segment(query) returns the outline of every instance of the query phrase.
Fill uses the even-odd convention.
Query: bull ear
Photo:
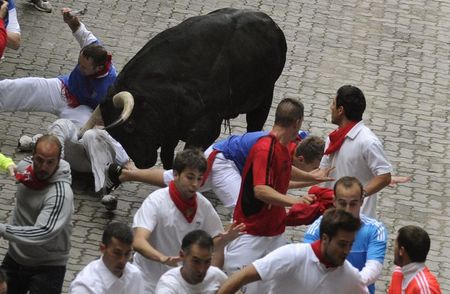
[[[134,106],[134,99],[131,93],[126,91],[124,91],[117,93],[113,98],[113,103],[116,108],[121,108],[123,109],[121,114],[119,118],[111,124],[105,127],[105,130],[107,130],[117,126],[121,124],[127,120],[131,114],[133,110]]]

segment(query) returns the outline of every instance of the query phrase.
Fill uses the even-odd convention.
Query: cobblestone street
[[[377,283],[377,293],[386,293],[393,264],[393,241],[399,228],[407,224],[419,225],[429,232],[432,242],[427,264],[439,280],[443,293],[450,293],[450,100],[448,94],[450,86],[450,1],[424,0],[354,0],[330,1],[281,0],[277,1],[229,0],[220,1],[206,0],[134,0],[126,1],[110,0],[98,1],[50,0],[55,10],[50,14],[36,11],[26,0],[15,0],[22,32],[21,48],[17,51],[7,50],[4,61],[0,63],[0,79],[33,76],[53,77],[70,72],[76,64],[79,48],[60,13],[60,8],[89,9],[81,19],[112,53],[118,72],[148,40],[163,30],[179,23],[189,17],[207,13],[222,7],[248,8],[260,10],[270,15],[284,31],[288,45],[287,60],[283,73],[276,85],[273,107],[265,128],[269,129],[273,122],[274,108],[281,99],[288,97],[300,98],[305,105],[305,120],[302,128],[323,137],[335,128],[330,122],[329,107],[332,97],[342,84],[354,84],[362,89],[368,101],[364,121],[383,141],[388,156],[394,168],[394,174],[414,176],[410,183],[384,189],[378,196],[378,216],[387,228],[389,240],[382,278]],[[118,209],[113,213],[108,213],[93,192],[90,178],[81,175],[75,178],[75,211],[73,222],[72,250],[65,279],[65,291],[77,272],[100,255],[98,247],[104,226],[112,220],[129,223],[145,197],[157,188],[146,184],[126,183],[114,193],[120,197]],[[17,140],[23,134],[43,133],[56,117],[47,113],[0,113],[0,151],[17,162],[28,154],[16,151]],[[7,222],[14,204],[15,182],[3,174],[0,178],[0,222]],[[245,133],[245,119],[239,117],[231,121],[232,133]],[[300,227],[287,231],[292,242],[302,239],[304,228]],[[227,218],[226,210],[213,195],[207,193],[225,222]],[[8,242],[0,238],[0,257],[6,252]],[[222,131],[221,138],[229,134]]]

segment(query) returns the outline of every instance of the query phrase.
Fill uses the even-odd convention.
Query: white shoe
[[[37,134],[32,137],[25,135],[21,136],[18,141],[18,150],[22,152],[28,152],[33,150],[37,140],[42,136],[44,136],[41,134]]]
[[[105,207],[108,211],[111,211],[116,209],[118,204],[118,200],[117,197],[109,194],[103,196],[101,202]]]
[[[49,13],[53,12],[52,11],[52,5],[46,0],[31,0],[32,3],[37,10]]]

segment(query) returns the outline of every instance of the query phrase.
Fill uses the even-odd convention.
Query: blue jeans
[[[1,266],[7,273],[8,279],[8,294],[26,294],[28,290],[30,294],[61,294],[66,268],[66,266],[26,266],[18,264],[15,260],[13,260],[9,254],[6,254]]]

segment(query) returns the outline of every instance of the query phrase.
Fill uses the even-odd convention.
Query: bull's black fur
[[[161,146],[161,159],[165,168],[172,166],[174,149],[180,139],[186,142],[187,146],[208,147],[220,134],[221,122],[225,119],[236,117],[239,113],[246,113],[247,131],[261,130],[267,117],[272,102],[274,85],[284,67],[286,55],[286,41],[283,33],[270,17],[262,12],[224,8],[213,12],[207,15],[190,18],[178,25],[162,32],[149,41],[124,67],[100,108],[106,125],[116,120],[120,111],[115,109],[112,104],[112,97],[115,93],[125,90],[131,92],[135,100],[135,107],[129,120],[120,126],[110,130],[111,135],[121,143],[139,168],[150,167],[155,164],[157,157],[157,149]]]

